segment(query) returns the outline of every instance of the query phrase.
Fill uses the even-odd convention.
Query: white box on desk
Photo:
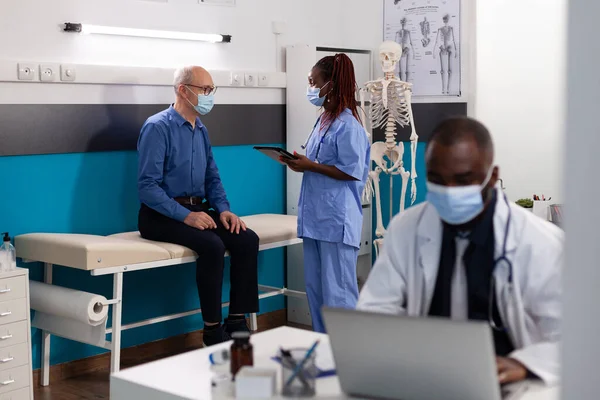
[[[243,366],[235,376],[235,390],[236,398],[241,399],[249,399],[270,398],[274,396],[276,391],[276,377],[277,371],[274,369],[258,368]]]
[[[550,220],[550,202],[545,200],[543,200],[537,201],[537,200],[533,202],[533,210],[532,210],[534,214],[545,220]]]

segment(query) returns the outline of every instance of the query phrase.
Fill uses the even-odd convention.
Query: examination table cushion
[[[22,235],[15,237],[15,245],[18,257],[33,261],[38,261],[75,268],[87,270],[189,257],[196,257],[195,253],[186,247],[168,243],[156,242],[143,239],[138,232],[127,232],[106,236],[74,234],[36,233]],[[297,216],[270,214],[251,215],[241,218],[259,237],[261,246],[296,239],[297,235]]]
[[[247,227],[253,230],[259,236],[259,245],[266,245],[283,241],[297,239],[297,216],[270,214],[260,214],[243,217],[240,218],[246,223]],[[140,242],[152,244],[161,247],[169,252],[172,258],[195,257],[197,256],[195,252],[188,248],[183,246],[170,243],[150,241],[142,238],[139,232],[127,232],[109,236],[126,240],[134,240]]]
[[[166,260],[171,258],[168,251],[160,247],[148,243],[136,242],[115,238],[95,235],[42,233],[32,233],[15,237],[15,246],[17,250],[17,256],[32,261],[38,261],[87,270],[139,263]]]

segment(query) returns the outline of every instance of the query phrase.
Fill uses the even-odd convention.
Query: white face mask
[[[481,185],[457,186],[450,187],[427,182],[427,201],[435,207],[442,220],[451,225],[462,225],[472,220],[480,214],[484,208],[484,204],[482,196],[482,192],[490,181],[494,168],[493,164],[490,168],[486,178]]]

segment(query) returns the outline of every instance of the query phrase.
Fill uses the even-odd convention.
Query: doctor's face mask
[[[493,164],[489,170],[485,180],[482,184],[478,185],[477,184],[464,186],[446,186],[433,183],[428,181],[427,186],[428,191],[427,196],[427,201],[435,207],[442,220],[451,225],[462,225],[476,218],[484,210],[484,201],[482,193],[486,191],[494,170]]]
[[[482,213],[487,202],[493,193],[498,176],[498,168],[493,165],[494,151],[491,136],[485,127],[476,120],[465,117],[455,117],[443,121],[434,131],[426,150],[427,178],[427,200],[437,211],[441,219],[446,223],[452,225],[463,225],[472,221]]]

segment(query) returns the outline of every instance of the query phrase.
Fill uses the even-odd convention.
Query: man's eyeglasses
[[[186,84],[186,86],[194,87],[195,88],[200,89],[200,94],[202,94],[206,96],[213,94],[215,94],[217,90],[217,87],[213,86],[199,86],[190,84]]]

